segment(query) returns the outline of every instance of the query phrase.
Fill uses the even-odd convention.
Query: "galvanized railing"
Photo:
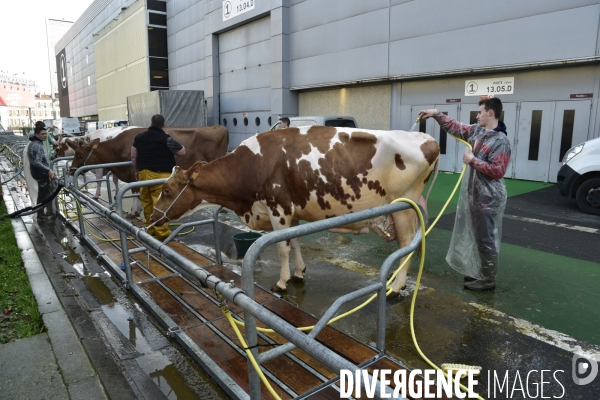
[[[380,271],[377,282],[342,296],[332,304],[308,335],[303,333],[277,315],[265,308],[254,300],[254,267],[259,255],[266,246],[283,241],[408,209],[408,203],[397,203],[272,232],[261,237],[251,246],[242,262],[242,288],[238,288],[231,282],[225,282],[206,271],[147,233],[145,229],[136,226],[122,216],[122,201],[126,192],[134,188],[165,183],[162,179],[126,184],[118,191],[116,202],[117,210],[112,210],[88,197],[74,184],[69,187],[70,191],[95,213],[108,219],[119,229],[125,267],[124,283],[141,300],[145,303],[173,338],[177,339],[212,376],[220,382],[229,395],[239,398],[248,398],[247,394],[236,384],[171,320],[132,280],[129,253],[141,251],[153,251],[172,267],[195,279],[244,310],[247,343],[259,364],[297,348],[302,350],[333,371],[348,370],[354,372],[360,368],[317,341],[316,336],[344,304],[370,293],[378,293],[377,308],[377,347],[381,358],[385,351],[385,320],[386,279],[392,267],[397,261],[417,248],[423,236],[419,230],[409,245],[396,251],[386,259]],[[255,346],[258,342],[256,323],[257,318],[290,342],[259,355]],[[260,378],[249,361],[250,398],[257,399],[261,397]],[[119,274],[123,274],[117,266],[98,249],[96,245],[83,234],[80,238],[97,249],[99,258],[103,258]],[[121,166],[128,163],[117,163],[82,167],[74,173],[74,183],[83,171],[94,168]],[[128,251],[127,235],[133,235],[142,243],[142,247]],[[214,213],[214,219],[198,223],[212,223],[215,231],[215,240],[218,244],[218,222],[219,207]],[[378,381],[376,393],[381,393],[382,389],[392,397],[393,390],[389,387],[382,387]],[[78,208],[81,228],[85,229],[81,221],[83,216]],[[219,248],[216,253],[220,263],[220,244],[215,245]]]

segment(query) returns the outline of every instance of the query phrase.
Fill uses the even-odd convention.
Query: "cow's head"
[[[93,150],[99,145],[101,139],[96,139],[92,141],[80,140],[75,140],[67,139],[66,142],[69,147],[74,150],[74,157],[70,169],[70,174],[73,175],[76,170],[80,167],[86,165],[92,165],[96,163],[96,160],[93,154]]]
[[[153,214],[151,216],[151,222],[161,225],[169,221],[178,219],[201,203],[202,199],[198,199],[197,193],[198,189],[194,187],[193,182],[201,172],[203,165],[207,163],[203,161],[198,161],[187,170],[184,170],[177,166],[174,167],[172,175],[168,179],[163,185],[162,191],[154,208]]]

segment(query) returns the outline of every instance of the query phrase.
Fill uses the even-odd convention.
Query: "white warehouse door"
[[[220,124],[225,125],[229,131],[229,150],[235,149],[242,141],[259,132],[267,131],[270,124],[269,120],[271,107],[271,30],[270,17],[264,17],[219,35],[220,111]]]

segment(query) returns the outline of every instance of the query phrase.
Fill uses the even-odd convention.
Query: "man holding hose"
[[[446,260],[453,268],[465,275],[464,288],[472,290],[492,290],[496,287],[495,279],[498,267],[502,220],[507,198],[506,189],[503,177],[510,161],[511,150],[509,141],[506,135],[506,126],[499,119],[502,112],[502,102],[497,98],[488,98],[480,100],[476,124],[470,125],[458,122],[435,109],[421,110],[421,117],[426,119],[432,117],[451,135],[468,142],[473,147],[463,155],[463,161],[468,167],[461,187],[452,239]]]

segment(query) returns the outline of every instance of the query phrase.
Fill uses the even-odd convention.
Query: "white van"
[[[563,164],[557,175],[557,185],[561,194],[568,198],[575,198],[580,209],[586,213],[596,215],[600,215],[600,138],[596,138],[585,142],[571,148],[564,156],[562,162]]]
[[[102,129],[103,127],[103,122],[99,121],[88,121],[90,122],[86,122],[86,126],[87,134],[89,134],[99,129]]]
[[[308,126],[315,125],[338,127],[343,127],[356,128],[357,126],[356,120],[350,116],[301,116],[297,117],[289,117],[290,121],[290,127]],[[279,119],[272,127],[270,130],[279,129]]]
[[[62,133],[64,133],[76,135],[81,135],[82,133],[80,127],[78,118],[74,117],[61,117],[62,123],[60,128]]]

